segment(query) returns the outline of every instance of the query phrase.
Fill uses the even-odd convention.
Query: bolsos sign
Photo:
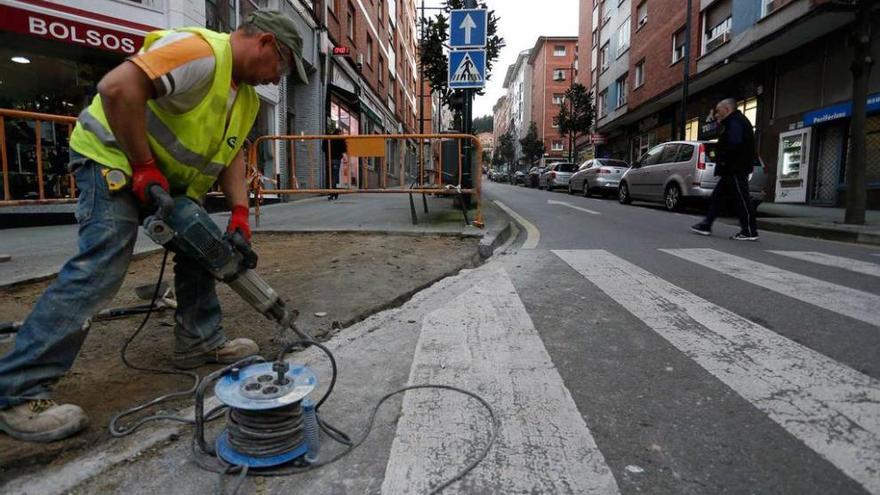
[[[101,27],[46,14],[28,11],[7,6],[0,5],[0,30],[35,36],[48,39],[131,55],[135,54],[143,44],[143,35],[130,33],[118,30]]]

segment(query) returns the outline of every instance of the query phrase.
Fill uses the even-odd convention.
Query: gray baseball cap
[[[293,55],[293,64],[295,67],[295,73],[302,84],[308,84],[309,80],[302,59],[302,52],[303,42],[292,19],[285,15],[280,11],[267,9],[258,9],[247,18],[247,22],[251,23],[263,31],[272,33],[276,36],[277,40],[290,49]]]

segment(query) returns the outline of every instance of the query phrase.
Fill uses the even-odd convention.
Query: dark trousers
[[[748,174],[720,176],[711,196],[708,212],[701,224],[710,228],[720,213],[726,198],[732,198],[740,223],[742,233],[753,236],[757,235],[756,214],[748,191]]]

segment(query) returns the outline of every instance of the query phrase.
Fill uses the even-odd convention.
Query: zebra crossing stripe
[[[553,252],[619,304],[797,438],[872,493],[880,493],[880,382],[705,300],[654,275],[604,250],[554,251]]]
[[[880,296],[787,271],[768,265],[707,248],[694,249],[660,249],[664,252],[784,295],[876,326],[880,326]]]
[[[497,442],[486,459],[463,480],[450,486],[444,493],[540,493],[617,494],[619,490],[613,475],[544,346],[512,283],[505,272],[490,269],[485,279],[444,306],[425,317],[408,383],[450,384],[479,393],[491,404],[500,418],[501,428]],[[484,446],[488,433],[488,425],[480,406],[473,400],[452,393],[427,390],[406,392],[381,491],[385,494],[424,493],[465,465],[470,455]]]
[[[770,250],[768,252],[800,260],[855,272],[880,277],[880,265],[873,263],[818,252],[802,251],[784,251]]]

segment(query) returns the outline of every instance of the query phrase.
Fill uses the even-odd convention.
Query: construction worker
[[[309,82],[301,59],[302,41],[292,21],[277,11],[257,10],[235,31],[226,35],[197,27],[148,33],[142,51],[103,76],[92,104],[81,113],[70,140],[71,164],[80,192],[76,213],[79,226],[79,252],[62,267],[57,279],[39,299],[16,336],[14,349],[0,359],[0,431],[23,441],[54,441],[74,434],[87,426],[87,415],[75,404],[60,405],[51,400],[51,386],[71,367],[87,333],[87,320],[110,301],[120,287],[129,266],[142,215],[151,211],[151,185],[200,202],[217,181],[232,211],[227,232],[239,232],[250,242],[245,164],[241,148],[260,108],[254,85],[275,84],[292,69],[302,83]],[[191,369],[207,363],[231,363],[258,352],[256,342],[242,338],[228,340],[222,329],[220,308],[213,277],[194,261],[179,254],[175,258],[175,285],[178,308],[175,315],[173,364],[180,369]]]

